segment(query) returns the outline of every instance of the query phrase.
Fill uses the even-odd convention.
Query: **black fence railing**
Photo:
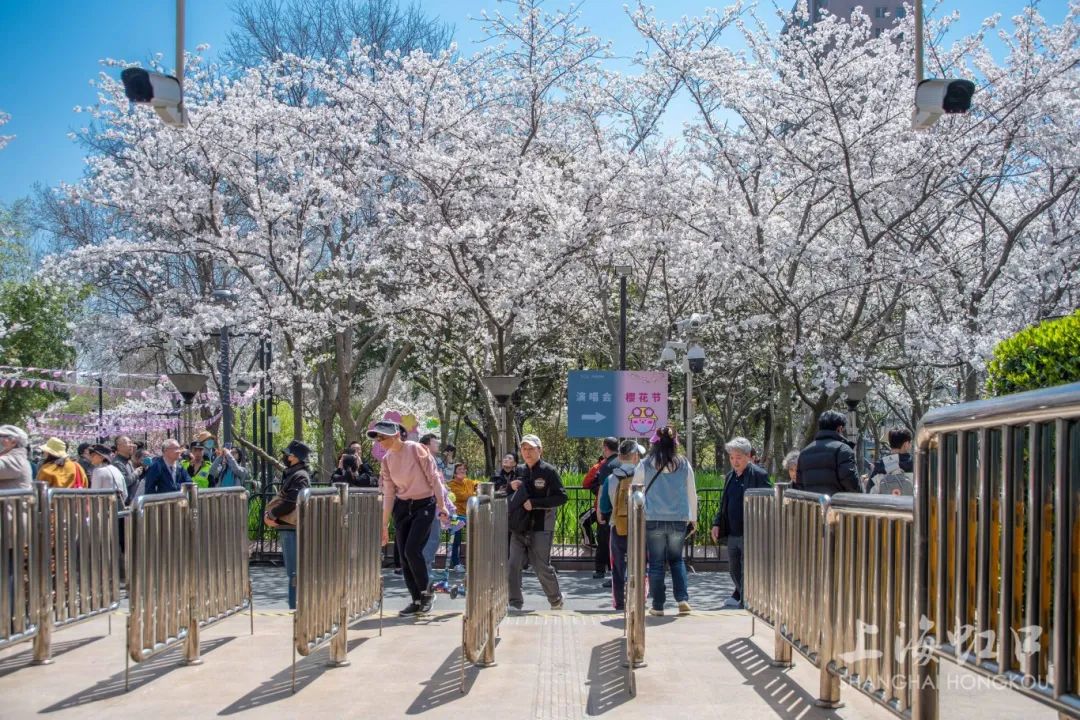
[[[595,505],[596,497],[589,489],[578,486],[565,487],[569,501],[559,508],[556,520],[551,558],[556,561],[592,561],[596,552],[582,523],[583,516]],[[685,557],[692,565],[717,563],[723,560],[723,554],[710,538],[710,526],[720,503],[722,489],[716,488],[698,489],[698,519],[694,532],[688,533],[684,550]],[[280,562],[280,549],[275,531],[262,523],[263,510],[278,490],[276,482],[272,487],[261,490],[251,489],[249,504],[249,536],[252,560],[258,562]],[[441,559],[450,540],[449,533],[444,532],[437,557]],[[329,483],[313,483],[313,487],[328,487]],[[388,548],[386,554],[388,560],[392,555],[392,549]],[[394,535],[391,523],[390,534],[392,540]]]

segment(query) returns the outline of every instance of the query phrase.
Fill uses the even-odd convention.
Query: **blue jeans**
[[[436,517],[432,523],[429,536],[426,543],[423,548],[423,556],[427,566],[433,570],[435,558],[440,543],[442,530],[440,520]]]
[[[646,544],[648,563],[648,573],[653,609],[662,610],[666,601],[665,572],[665,562],[671,569],[673,593],[676,602],[688,601],[687,573],[682,554],[687,524],[683,521],[646,521]]]
[[[464,528],[453,532],[453,539],[451,547],[451,555],[448,568],[454,568],[461,564],[460,559],[460,555],[462,540],[462,536],[464,532]]]
[[[288,605],[290,609],[296,609],[296,585],[297,563],[297,545],[296,530],[277,530],[281,544],[288,584]]]

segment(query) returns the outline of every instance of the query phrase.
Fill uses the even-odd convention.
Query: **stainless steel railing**
[[[636,695],[636,686],[635,669],[645,666],[646,530],[644,486],[639,483],[628,487],[627,569],[624,623],[626,630],[626,656],[624,664],[628,669],[628,687],[631,695]]]
[[[381,529],[383,496],[379,490],[350,489],[348,496],[348,538],[347,542],[348,554],[347,587],[348,619],[350,623],[379,609],[381,619],[383,603],[383,584],[381,570]]]
[[[306,656],[330,642],[330,666],[347,666],[347,631],[348,617],[345,568],[348,492],[348,486],[339,482],[332,488],[305,488],[298,496],[296,600],[294,616],[293,690],[295,686],[296,654]]]
[[[744,495],[745,529],[745,547],[753,547],[753,552],[744,553],[744,582],[743,604],[752,617],[758,618],[774,629],[773,665],[781,667],[791,666],[791,648],[781,633],[782,626],[778,621],[780,610],[779,590],[783,566],[780,561],[781,532],[780,527],[784,493],[790,483],[777,483],[775,487],[748,489]]]
[[[40,663],[49,661],[52,631],[116,610],[120,603],[120,560],[117,513],[121,505],[115,490],[81,490],[50,488],[45,491],[46,502],[42,505],[41,532],[49,540],[45,546],[51,554],[50,570],[52,593],[46,591],[42,598],[42,631],[35,649],[35,661]],[[42,587],[49,588],[49,578],[43,580]]]
[[[825,575],[825,559],[827,550],[824,544],[826,514],[830,500],[830,496],[796,490],[788,490],[783,493],[781,522],[780,587],[777,595],[782,636],[814,666],[819,665],[820,643],[826,620],[824,613],[824,596],[828,581]]]
[[[842,680],[898,715],[908,715],[911,702],[912,659],[909,632],[912,504],[910,499],[856,494],[823,495],[790,489],[784,483],[775,488],[751,490],[744,496],[746,568],[744,582],[744,603],[753,616],[774,628],[773,664],[790,666],[793,648],[819,670],[818,706],[839,707]]]
[[[185,484],[180,492],[136,497],[126,521],[126,552],[129,608],[125,673],[126,689],[131,662],[142,662],[179,644],[184,644],[183,663],[190,665],[200,664],[200,630],[245,610],[253,611],[248,570],[247,514],[248,492],[240,487],[201,490],[193,484]],[[253,612],[249,621],[253,633]]]
[[[938,718],[938,658],[947,658],[998,684],[1004,684],[1054,708],[1061,716],[1080,717],[1080,412],[1080,382],[1068,385],[938,409],[925,415],[916,439],[915,494],[914,622],[922,622],[927,631],[920,634],[920,648],[926,660],[917,664],[913,715],[920,720]]]
[[[839,701],[839,690],[834,679],[842,679],[898,715],[908,715],[911,704],[911,689],[914,683],[911,635],[911,551],[913,515],[911,498],[854,494],[838,494],[831,497],[827,511],[824,546],[827,550],[824,572],[826,580],[822,595],[824,623],[819,652],[821,674],[820,697]]]
[[[192,533],[188,496],[183,492],[137,496],[131,506],[127,543],[129,614],[127,620],[127,658],[137,664],[184,641],[189,629],[192,574],[188,563]],[[127,666],[125,672],[125,689],[127,685]]]
[[[185,663],[196,664],[200,658],[200,629],[246,610],[250,613],[250,627],[253,634],[253,606],[248,566],[249,544],[247,540],[248,494],[242,486],[201,490],[194,484],[187,484],[183,487],[191,514],[188,560],[191,579],[189,589],[191,596],[188,632],[185,648]]]
[[[43,620],[41,579],[47,572],[49,559],[40,534],[39,506],[43,499],[43,493],[32,491],[2,490],[0,494],[0,581],[3,585],[0,589],[0,648],[35,639],[41,631]]]
[[[481,483],[477,495],[469,499],[467,506],[467,524],[466,607],[462,622],[462,643],[461,688],[464,693],[466,662],[486,668],[494,664],[494,652],[498,626],[507,613],[508,595],[507,559],[508,549],[507,502],[505,498],[495,498],[493,483]]]

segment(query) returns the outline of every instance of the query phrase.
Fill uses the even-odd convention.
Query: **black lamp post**
[[[620,281],[620,313],[619,336],[619,370],[626,370],[626,337],[627,315],[627,286],[628,278],[632,271],[632,266],[628,264],[615,264],[614,270]]]

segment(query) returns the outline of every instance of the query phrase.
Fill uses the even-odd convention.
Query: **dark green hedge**
[[[1080,309],[1067,316],[1045,321],[1025,329],[996,345],[993,358],[988,367],[988,389],[991,394],[997,396],[1080,381]]]

